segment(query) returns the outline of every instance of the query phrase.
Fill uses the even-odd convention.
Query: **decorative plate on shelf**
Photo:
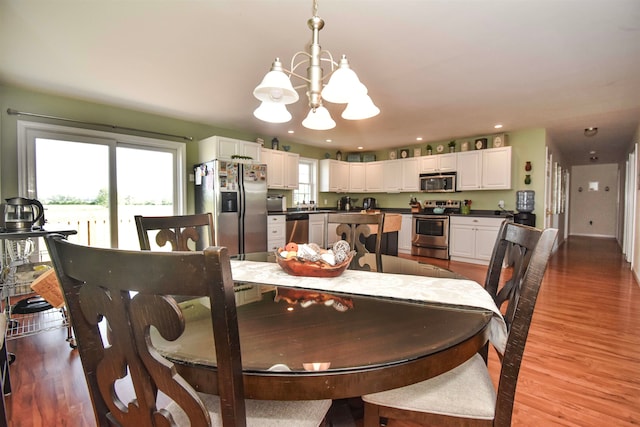
[[[461,151],[468,151],[470,147],[470,142],[468,141],[466,141],[461,144]]]
[[[394,160],[397,158],[397,154],[396,150],[391,150],[389,153],[389,159]]]
[[[504,147],[506,144],[506,137],[504,134],[500,134],[493,137],[493,147],[495,148]]]
[[[475,149],[478,150],[487,148],[487,138],[480,138],[475,140]]]
[[[439,154],[440,153],[444,152],[444,146],[443,144],[439,144],[436,148],[436,150]]]
[[[400,152],[400,158],[404,159],[409,157],[409,149],[401,149]]]

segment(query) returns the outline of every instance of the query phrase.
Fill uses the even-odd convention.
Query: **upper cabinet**
[[[492,189],[511,189],[511,146],[498,148],[470,151],[457,153],[457,190],[462,191]]]
[[[233,156],[250,157],[254,163],[261,161],[261,147],[258,143],[217,136],[213,136],[208,138],[198,141],[198,161],[204,162],[215,159],[231,161]]]
[[[455,153],[432,155],[419,157],[419,161],[420,173],[455,172],[457,167],[457,157]]]
[[[349,192],[366,192],[366,163],[357,163],[349,163]]]
[[[323,159],[319,161],[320,167],[320,179],[319,192],[345,192],[349,191],[350,179],[350,167],[348,162],[346,162],[330,159]]]
[[[383,161],[365,162],[365,172],[366,176],[365,181],[366,185],[365,190],[368,192],[384,192],[384,170],[383,172],[384,163]]]
[[[299,154],[262,148],[261,151],[261,161],[267,165],[267,185],[269,189],[294,189],[298,188],[299,174],[298,170],[299,160]]]
[[[402,169],[401,160],[389,160],[383,162],[383,191],[389,193],[397,193],[401,191],[402,181]]]
[[[419,191],[420,186],[419,179],[419,171],[418,158],[399,159],[401,165],[402,173],[402,182],[401,191]]]

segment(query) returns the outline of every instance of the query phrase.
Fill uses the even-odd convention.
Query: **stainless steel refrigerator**
[[[203,213],[212,212],[214,220],[215,245],[227,247],[231,256],[240,253],[263,252],[267,251],[267,167],[263,164],[246,164],[216,160],[194,165],[195,189],[195,213]]]

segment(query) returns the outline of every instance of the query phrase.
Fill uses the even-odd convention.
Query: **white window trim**
[[[313,186],[313,199],[318,205],[319,189],[319,184],[318,180],[319,176],[318,165],[318,160],[313,158],[299,157],[299,164],[304,163],[311,164],[312,168],[313,180],[314,181]]]

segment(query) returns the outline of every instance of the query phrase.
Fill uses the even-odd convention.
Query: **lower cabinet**
[[[325,247],[325,233],[326,214],[322,213],[315,214],[309,214],[309,243],[314,243],[318,244],[321,248]]]
[[[261,286],[255,285],[243,285],[234,287],[234,294],[237,307],[238,306],[261,300],[262,293]]]
[[[267,224],[267,247],[268,251],[274,251],[280,248],[284,248],[286,244],[286,215],[268,215]]]
[[[491,257],[500,226],[505,218],[497,217],[450,216],[450,229],[449,248],[451,260],[488,265]]]
[[[328,223],[327,226],[327,236],[326,247],[328,248],[332,248],[335,242],[336,242],[341,239],[340,238],[337,234],[336,230],[339,225],[338,223]]]
[[[402,217],[401,228],[398,234],[398,253],[411,254],[412,225],[412,220],[413,216],[410,214],[403,214]]]

